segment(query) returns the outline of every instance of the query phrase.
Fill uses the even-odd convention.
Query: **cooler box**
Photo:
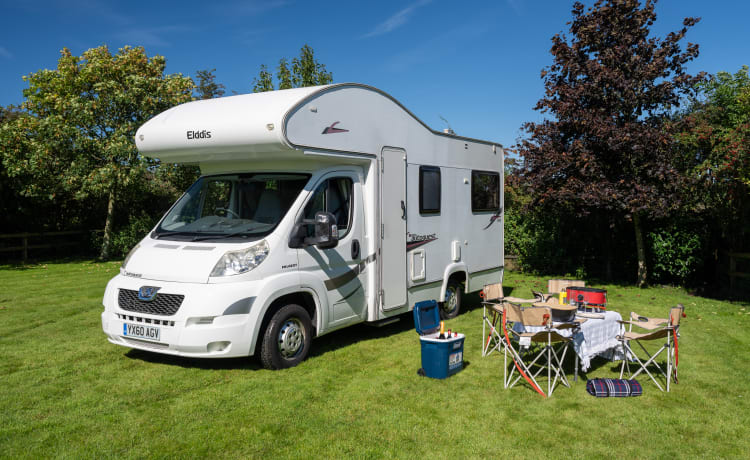
[[[463,349],[465,334],[458,334],[453,338],[438,340],[440,323],[438,304],[435,300],[430,300],[416,303],[413,310],[415,327],[420,336],[422,369],[427,377],[439,379],[444,379],[460,371],[463,367]]]

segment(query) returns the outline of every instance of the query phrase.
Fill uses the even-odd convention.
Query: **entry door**
[[[406,282],[406,222],[406,151],[399,149],[386,148],[382,150],[381,163],[380,195],[381,239],[381,261],[380,266],[382,298],[382,309],[387,310],[401,307],[407,303]]]

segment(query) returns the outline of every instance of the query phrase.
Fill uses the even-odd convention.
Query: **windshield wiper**
[[[195,233],[196,232],[182,231],[166,231],[162,232],[154,231],[154,235],[152,236],[156,239],[159,239],[165,236],[182,235],[194,235]]]
[[[242,231],[235,232],[224,234],[211,235],[201,236],[196,236],[190,241],[194,242],[207,240],[214,239],[223,239],[230,238],[236,236],[242,235],[249,236],[253,235],[253,233],[247,233],[247,229]]]

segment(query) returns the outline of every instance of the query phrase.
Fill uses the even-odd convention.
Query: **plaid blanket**
[[[640,384],[637,380],[616,379],[604,378],[596,378],[588,381],[586,387],[589,394],[598,397],[617,397],[638,396],[642,395],[642,388]]]

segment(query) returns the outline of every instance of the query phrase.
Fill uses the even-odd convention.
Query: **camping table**
[[[619,313],[612,311],[605,311],[603,319],[591,318],[587,318],[587,321],[581,325],[580,331],[573,338],[573,343],[577,356],[580,357],[581,371],[586,372],[590,367],[590,360],[598,355],[610,360],[615,360],[620,359],[624,356],[621,344],[616,337],[623,332],[623,326],[618,322],[623,319]]]
[[[613,311],[606,311],[603,318],[586,318],[586,320],[575,333],[572,338],[573,346],[576,354],[575,381],[577,379],[579,359],[581,370],[585,373],[590,367],[591,359],[597,356],[601,356],[611,360],[621,359],[624,355],[621,344],[616,337],[622,333],[622,326],[618,321],[622,320],[621,315]],[[570,328],[556,331],[562,336],[569,337],[574,333]],[[537,332],[545,329],[541,327],[526,327],[524,331],[517,332]]]

